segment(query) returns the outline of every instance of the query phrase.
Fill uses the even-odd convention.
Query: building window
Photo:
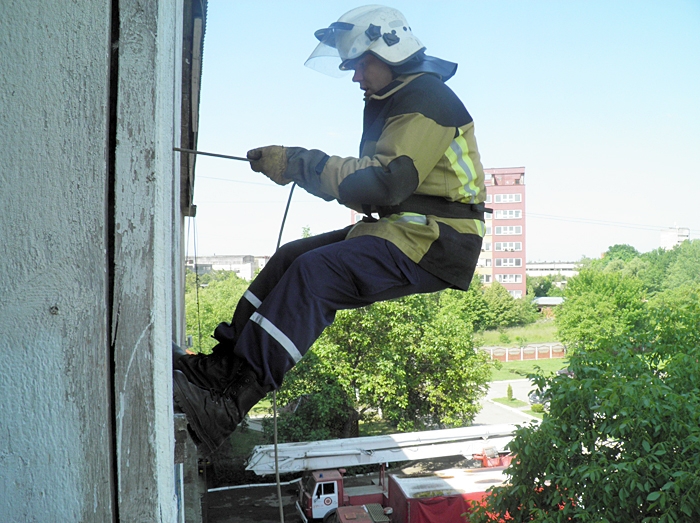
[[[516,203],[521,202],[522,195],[517,193],[512,194],[498,194],[494,195],[494,203]]]
[[[522,274],[496,274],[496,280],[500,283],[522,283]]]
[[[522,242],[495,242],[495,251],[505,251],[509,252],[522,251]]]
[[[499,219],[518,219],[522,218],[522,210],[496,210],[494,218]]]
[[[522,267],[522,258],[500,258],[495,260],[495,267]]]
[[[492,195],[488,194],[487,193],[486,198],[484,203],[488,204],[492,203]]]
[[[491,220],[492,218],[492,213],[486,212],[484,214],[485,220]]]
[[[489,274],[480,274],[479,276],[482,283],[486,284],[491,283],[492,279],[492,276]]]
[[[510,290],[509,292],[513,298],[517,299],[522,298],[522,291],[520,290]]]
[[[492,248],[491,242],[484,242],[483,241],[481,250],[484,252],[490,252]]]
[[[487,225],[485,229],[485,235],[492,235],[492,227],[491,225]]]
[[[479,258],[477,263],[477,267],[491,267],[492,265],[492,259],[490,258]]]
[[[495,235],[522,235],[522,226],[495,226]]]

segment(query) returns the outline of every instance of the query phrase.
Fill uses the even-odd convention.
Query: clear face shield
[[[303,65],[332,77],[340,77],[345,76],[350,68],[339,69],[342,63],[360,56],[366,51],[371,43],[370,39],[364,35],[364,31],[353,24],[344,22],[335,22],[327,28],[316,31],[315,35],[320,42]]]

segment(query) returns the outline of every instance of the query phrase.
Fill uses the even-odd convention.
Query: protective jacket
[[[484,175],[475,139],[473,119],[457,96],[435,75],[422,73],[399,76],[386,87],[366,99],[363,130],[359,158],[342,158],[319,151],[293,147],[286,149],[288,165],[285,175],[309,192],[326,200],[334,199],[356,211],[379,214],[379,220],[366,219],[354,226],[346,239],[364,235],[381,237],[393,243],[415,263],[457,288],[468,289],[478,258],[485,229],[483,219],[483,203],[485,199]]]

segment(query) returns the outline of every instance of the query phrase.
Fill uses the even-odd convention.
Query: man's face
[[[373,55],[368,53],[358,59],[354,66],[354,73],[352,81],[360,83],[360,87],[365,93],[365,97],[369,97],[384,88],[394,79],[391,70],[387,64],[377,58]]]

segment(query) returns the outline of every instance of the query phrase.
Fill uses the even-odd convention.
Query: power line
[[[626,228],[641,230],[660,231],[677,227],[653,225],[634,224],[621,222],[617,222],[610,220],[598,220],[587,218],[568,217],[536,213],[527,213],[526,216],[529,217],[547,220],[599,225],[611,227]],[[244,184],[270,187],[268,183],[251,182],[208,176],[198,176],[201,178]],[[211,201],[209,202],[199,202],[207,204],[233,204],[238,205],[252,203],[258,204],[275,203],[279,203],[276,201],[260,201],[256,202],[244,201]],[[700,230],[694,229],[688,229],[694,235],[700,235]],[[315,201],[310,199],[309,203]]]
[[[589,224],[627,228],[643,230],[647,230],[660,231],[668,229],[679,228],[676,227],[653,225],[634,224],[621,222],[617,222],[609,220],[598,220],[587,218],[567,217],[543,214],[535,213],[527,213],[527,217],[539,218],[547,220],[558,221],[563,221]],[[699,230],[688,229],[689,231],[695,234],[700,234]]]

